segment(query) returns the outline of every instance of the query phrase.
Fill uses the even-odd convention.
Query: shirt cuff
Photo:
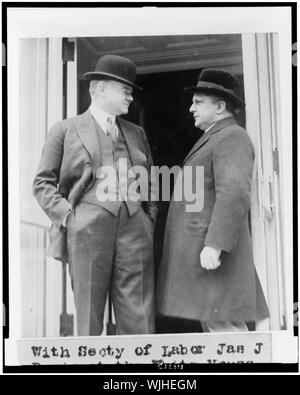
[[[62,226],[65,227],[66,227],[67,219],[70,214],[73,210],[73,209],[74,208],[70,207],[67,212],[62,223]]]

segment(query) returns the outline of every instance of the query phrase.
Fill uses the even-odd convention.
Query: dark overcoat
[[[249,221],[250,198],[254,157],[253,145],[245,130],[238,125],[234,118],[230,117],[217,122],[211,129],[200,138],[185,159],[184,166],[190,166],[195,170],[196,166],[204,166],[204,202],[202,210],[195,212],[187,212],[188,203],[183,195],[182,201],[175,201],[174,196],[171,200],[166,225],[163,254],[158,276],[157,295],[158,312],[165,315],[205,321],[255,321],[268,317],[269,314],[265,299],[255,268],[253,260]],[[200,264],[200,254],[205,245],[222,250],[220,267],[215,270],[204,270]]]

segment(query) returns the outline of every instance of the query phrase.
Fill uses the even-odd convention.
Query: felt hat
[[[90,80],[99,80],[108,79],[117,81],[130,86],[136,89],[143,90],[135,84],[136,72],[136,66],[130,59],[123,57],[115,55],[105,55],[100,57],[93,72],[88,72],[84,74],[84,78]]]
[[[241,107],[245,105],[244,101],[238,96],[236,92],[240,84],[238,79],[231,73],[227,71],[218,69],[209,69],[203,69],[200,74],[198,80],[197,85],[195,86],[184,88],[186,91],[204,93],[214,95],[221,98],[226,99],[233,105],[236,107]]]

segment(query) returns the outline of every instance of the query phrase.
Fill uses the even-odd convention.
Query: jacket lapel
[[[228,117],[218,122],[207,132],[203,134],[193,147],[186,157],[183,163],[183,165],[185,164],[187,160],[199,150],[209,139],[213,134],[218,132],[223,129],[227,126],[231,124],[235,124],[237,123],[234,117]]]
[[[76,127],[77,132],[80,139],[83,144],[89,153],[92,159],[93,169],[96,171],[100,164],[101,159],[100,156],[99,144],[95,122],[89,110],[88,110],[77,118]]]
[[[128,124],[118,117],[117,120],[118,125],[121,130],[122,133],[128,150],[132,165],[135,166],[140,164],[142,160],[139,160],[139,154],[140,152],[138,140],[139,135],[132,130],[132,129],[128,127]]]

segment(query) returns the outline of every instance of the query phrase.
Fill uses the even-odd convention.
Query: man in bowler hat
[[[140,127],[119,117],[126,114],[133,99],[133,89],[141,89],[135,85],[136,67],[132,61],[123,57],[112,55],[104,55],[98,61],[95,71],[86,73],[84,77],[90,81],[91,105],[85,113],[59,122],[53,126],[47,138],[33,185],[34,194],[42,208],[52,221],[49,254],[55,258],[68,262],[74,295],[77,316],[78,336],[99,335],[103,332],[103,318],[108,292],[111,296],[115,314],[117,334],[146,334],[154,332],[153,230],[157,207],[148,199],[153,188],[150,177],[147,177],[149,195],[144,196],[139,191],[139,175],[133,169],[138,165],[149,173],[152,162],[150,150],[145,131]],[[127,164],[128,170],[120,174],[120,162]]]
[[[191,166],[193,171],[198,165],[204,168],[204,204],[202,210],[188,213],[187,206],[192,202],[171,200],[166,227],[163,254],[159,272],[157,293],[158,311],[164,315],[189,319],[200,320],[204,331],[215,332],[248,331],[247,322],[256,322],[269,316],[265,298],[253,262],[251,239],[248,219],[249,215],[252,175],[254,158],[254,149],[251,141],[245,130],[238,125],[234,115],[237,110],[242,108],[244,104],[236,92],[239,82],[235,76],[227,71],[214,69],[204,69],[200,75],[197,85],[186,89],[194,94],[190,110],[194,119],[195,127],[204,132],[185,159],[184,166]]]

